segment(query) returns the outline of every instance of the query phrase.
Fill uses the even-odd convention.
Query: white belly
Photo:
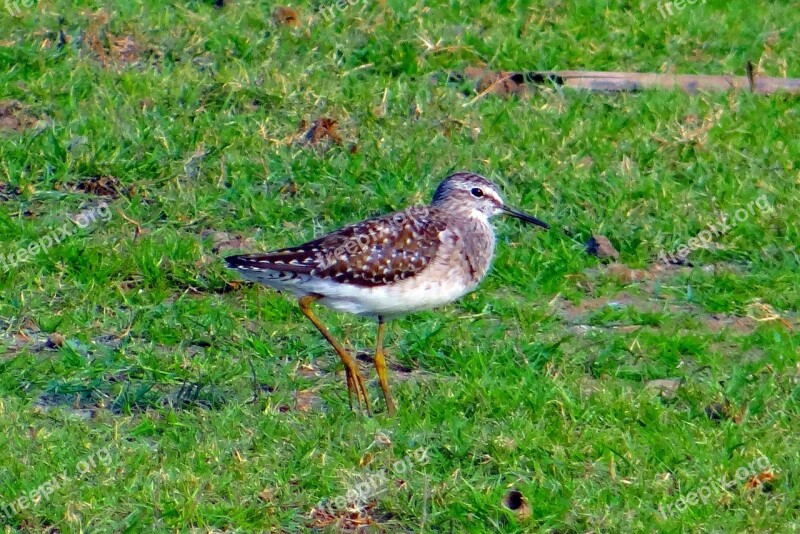
[[[402,281],[383,286],[365,287],[352,284],[344,284],[324,279],[318,279],[305,275],[301,275],[289,280],[277,278],[277,273],[269,271],[240,271],[243,277],[298,296],[317,294],[323,297],[317,302],[335,310],[365,316],[382,316],[389,318],[418,311],[435,308],[456,300],[472,290],[478,283],[468,284],[464,276],[457,270],[444,271],[433,265],[430,270]]]
[[[458,299],[472,289],[455,280],[416,280],[412,278],[396,284],[366,288],[353,286],[326,288],[318,292],[326,296],[319,302],[335,310],[360,315],[378,315],[390,318],[409,313],[438,307]]]

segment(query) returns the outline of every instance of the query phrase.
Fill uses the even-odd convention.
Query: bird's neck
[[[468,260],[471,267],[471,276],[473,276],[476,282],[482,279],[486,274],[491,264],[495,247],[495,237],[494,230],[489,221],[486,215],[481,212],[471,213],[465,214],[464,235],[461,236],[464,241],[464,253]]]

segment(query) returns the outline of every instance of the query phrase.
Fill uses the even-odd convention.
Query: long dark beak
[[[549,225],[543,221],[533,216],[529,215],[525,213],[511,208],[507,206],[503,206],[502,210],[506,214],[519,219],[527,223],[531,223],[546,229],[550,229]]]

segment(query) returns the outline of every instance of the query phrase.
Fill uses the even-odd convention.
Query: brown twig
[[[118,214],[126,221],[131,224],[135,225],[136,228],[135,231],[134,239],[138,238],[142,233],[142,228],[138,222],[128,217],[119,209],[117,209]]]

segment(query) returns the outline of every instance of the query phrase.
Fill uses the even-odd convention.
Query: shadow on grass
[[[108,375],[90,385],[63,383],[53,385],[35,401],[35,405],[44,410],[60,408],[86,419],[94,418],[99,410],[107,410],[114,415],[129,415],[143,412],[152,409],[168,409],[178,411],[195,409],[218,410],[228,404],[230,395],[220,388],[198,381],[185,380],[179,385],[142,380],[131,379],[124,372],[114,375]]]

